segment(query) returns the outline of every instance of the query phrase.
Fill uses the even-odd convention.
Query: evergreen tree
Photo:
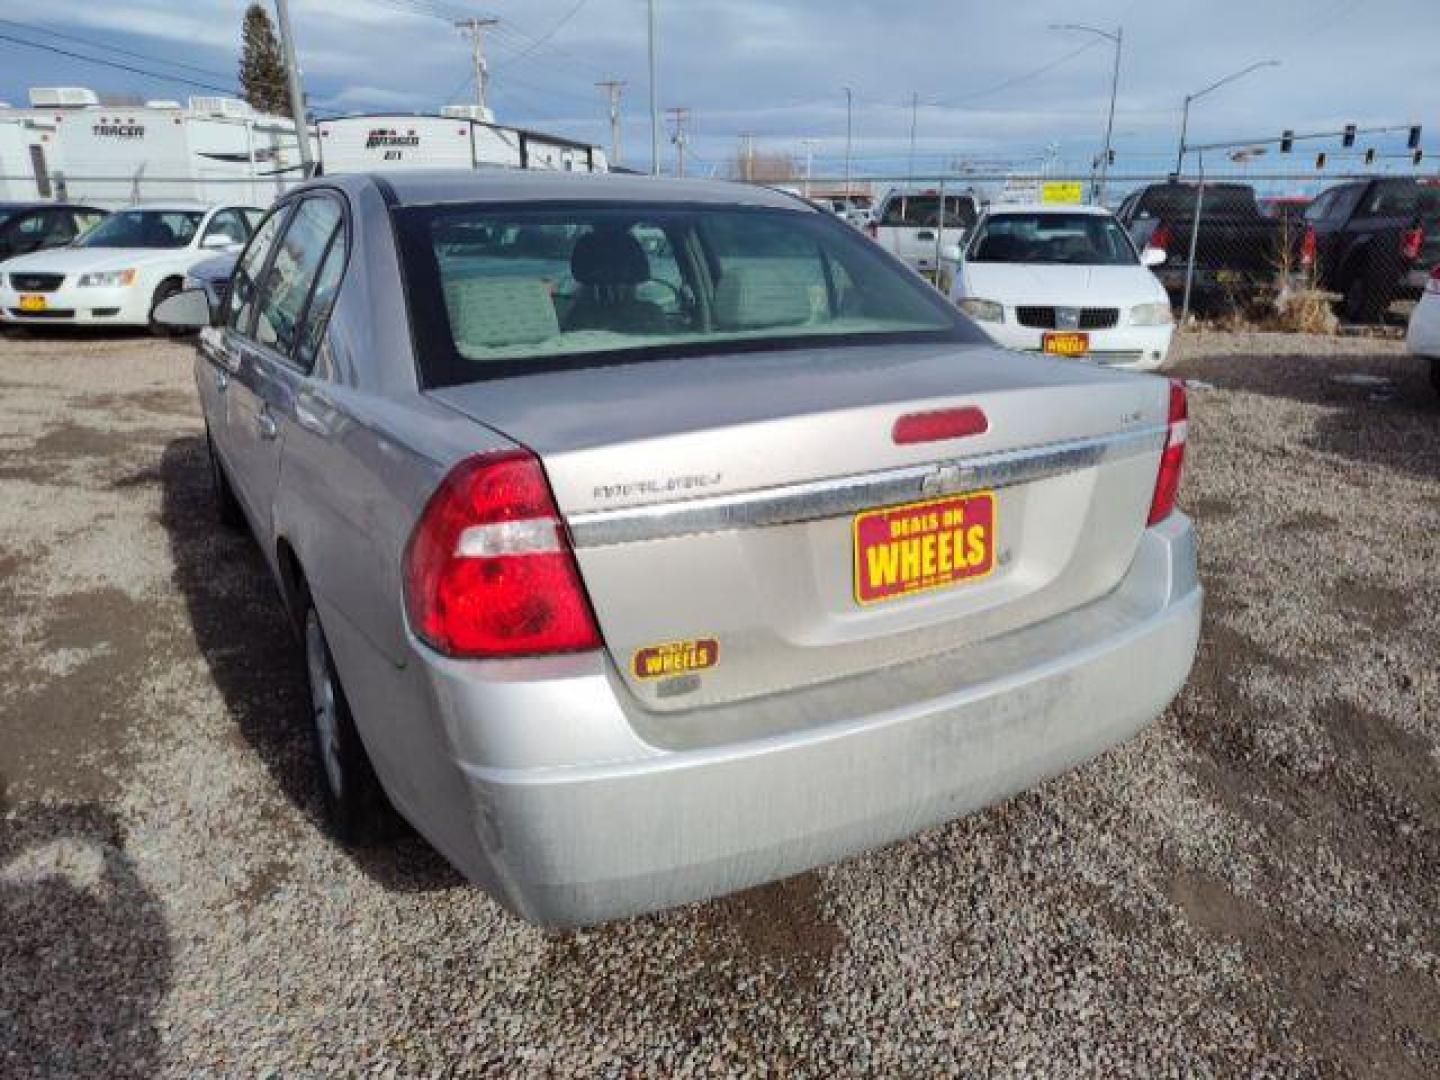
[[[239,80],[245,100],[258,111],[281,116],[291,116],[285,65],[274,27],[266,10],[260,3],[252,3],[245,12],[242,33],[242,54],[239,71]]]

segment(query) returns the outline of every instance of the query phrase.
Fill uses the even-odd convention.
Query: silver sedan
[[[277,203],[236,266],[224,308],[212,313],[199,290],[170,299],[159,316],[176,325],[203,325],[196,363],[220,518],[252,529],[272,568],[309,664],[318,772],[334,832],[355,840],[390,803],[453,863],[512,910],[546,925],[578,925],[654,910],[792,875],[976,810],[1086,760],[1149,724],[1180,689],[1192,664],[1202,609],[1192,526],[1175,504],[1187,434],[1184,388],[1159,378],[998,350],[939,294],[849,226],[787,194],[733,184],[517,172],[336,177],[308,184]]]

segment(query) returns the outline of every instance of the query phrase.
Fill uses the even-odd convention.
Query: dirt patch
[[[823,914],[822,889],[818,876],[812,872],[749,890],[716,901],[706,907],[704,917],[713,928],[717,940],[729,940],[753,960],[774,966],[802,989],[812,990],[830,957],[844,942],[839,928]]]
[[[60,463],[86,459],[120,460],[127,454],[143,448],[145,443],[160,443],[174,436],[172,432],[154,428],[126,429],[103,429],[76,422],[66,422],[53,427],[35,440],[25,455],[32,460]]]
[[[1303,511],[1289,516],[1280,521],[1278,528],[1282,531],[1288,533],[1325,531],[1336,527],[1339,523],[1338,519],[1330,514],[1318,511]]]
[[[1232,516],[1237,512],[1237,508],[1231,500],[1226,499],[1201,497],[1193,500],[1188,500],[1185,509],[1197,520],[1212,520]]]
[[[107,393],[78,395],[70,399],[71,405],[84,410],[111,413],[132,409],[162,415],[194,416],[199,414],[199,404],[194,392],[166,389],[145,389],[121,393]]]
[[[237,893],[236,898],[243,912],[249,913],[262,904],[279,889],[288,877],[292,869],[291,863],[277,859],[268,861],[253,872],[244,886]]]
[[[1334,602],[1344,614],[1357,618],[1379,634],[1403,630],[1409,623],[1409,598],[1402,590],[1356,576],[1343,576],[1335,583],[1332,594]]]

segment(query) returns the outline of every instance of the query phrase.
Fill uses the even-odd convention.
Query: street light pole
[[[1113,33],[1099,28],[1081,24],[1050,25],[1052,30],[1064,30],[1085,32],[1110,41],[1114,46],[1114,57],[1104,145],[1095,196],[1097,203],[1103,203],[1108,166],[1112,148],[1112,139],[1123,39],[1123,27],[1118,27]]]
[[[656,0],[648,0],[648,30],[649,102],[651,117],[651,173],[658,176],[660,172],[660,115],[658,101],[657,76],[657,63]]]
[[[853,116],[853,90],[848,86],[843,88],[846,98],[846,133],[844,175],[844,197],[848,207],[851,191]]]
[[[1242,77],[1262,68],[1280,66],[1280,61],[1275,59],[1267,59],[1252,64],[1219,80],[1200,90],[1185,97],[1182,113],[1182,124],[1175,171],[1178,175],[1183,169],[1183,163],[1186,150],[1186,139],[1188,131],[1188,113],[1192,102]]]

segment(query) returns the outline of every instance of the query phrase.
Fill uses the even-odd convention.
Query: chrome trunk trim
[[[1135,455],[1160,452],[1167,434],[1164,425],[1135,430],[890,470],[723,495],[574,514],[566,520],[575,547],[596,547],[702,533],[806,522],[953,493],[999,488],[1037,481]]]

